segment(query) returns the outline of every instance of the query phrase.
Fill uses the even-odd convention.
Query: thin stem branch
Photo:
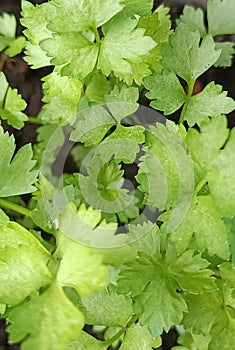
[[[130,319],[125,327],[124,327],[111,338],[106,341],[106,344],[109,345],[110,345],[120,338],[127,330],[129,328],[136,322],[139,316],[135,314],[134,314],[131,319]]]
[[[98,29],[95,27],[93,27],[93,31],[95,35],[96,42],[99,46],[100,42],[100,35]]]
[[[195,84],[195,80],[191,80],[188,85],[188,90],[187,99],[184,105],[180,115],[179,123],[183,123],[185,114],[191,97],[193,92],[193,89]]]
[[[1,198],[0,199],[0,206],[1,208],[10,209],[18,213],[26,216],[30,216],[31,210],[28,209],[22,206],[5,199]]]
[[[35,117],[28,117],[27,123],[28,122],[32,124],[36,124],[41,125],[42,124],[40,120],[39,120]]]

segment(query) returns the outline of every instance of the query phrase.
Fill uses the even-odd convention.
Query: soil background
[[[23,54],[11,59],[4,57],[0,57],[0,62],[11,86],[18,89],[28,104],[26,112],[29,116],[33,117],[37,115],[42,105],[41,99],[42,95],[41,83],[40,79],[51,72],[53,68],[47,68],[31,70],[24,61]],[[233,63],[232,67],[224,69],[218,68],[212,68],[197,82],[197,90],[200,91],[208,82],[213,80],[218,84],[222,85],[224,90],[228,91],[230,96],[235,99],[235,64]],[[202,7],[205,11],[207,0],[160,0],[155,2],[155,6],[162,4],[170,7],[173,24],[175,26],[175,19],[179,17],[185,4],[192,5],[196,7]],[[33,143],[36,139],[36,125],[26,123],[25,127],[20,131],[13,130],[4,122],[4,129],[14,133],[18,148],[29,142]],[[14,14],[18,20],[17,35],[21,34],[23,29],[19,22],[20,14],[20,0],[0,0],[0,14],[6,12]],[[19,345],[10,345],[7,341],[7,335],[5,331],[5,322],[0,319],[0,350],[20,350]],[[163,334],[163,346],[158,350],[169,350],[177,343],[177,333],[172,329],[168,334]],[[235,111],[228,116],[229,126],[232,127],[235,125]],[[34,4],[39,4],[45,2],[45,0],[31,0],[30,2]],[[177,121],[178,115],[176,113],[168,118]],[[235,41],[235,35],[229,37],[229,40]],[[217,39],[221,41],[227,38],[221,37]]]

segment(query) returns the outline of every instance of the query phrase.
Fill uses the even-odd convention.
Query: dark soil
[[[41,83],[40,79],[51,71],[51,68],[46,68],[34,70],[30,70],[26,63],[23,60],[23,55],[19,55],[13,59],[6,59],[3,69],[12,87],[17,88],[28,104],[26,112],[29,116],[37,116],[42,104],[41,100],[42,96]],[[231,68],[227,69],[211,68],[198,83],[199,90],[210,81],[214,80],[217,83],[222,85],[225,90],[229,91],[229,95],[235,99],[235,64]],[[160,0],[155,2],[156,6],[163,3],[171,8],[171,14],[173,19],[173,23],[180,14],[184,5],[188,4],[205,7],[207,0],[189,0],[185,1],[181,0]],[[36,137],[36,125],[28,124],[21,131],[14,130],[18,148],[24,144],[35,141]],[[19,20],[20,16],[20,0],[0,0],[0,13],[4,12],[13,13]],[[7,342],[7,336],[5,330],[5,322],[0,319],[0,350],[19,350],[19,345],[9,345]],[[170,350],[176,343],[177,337],[176,332],[173,330],[166,334],[163,335],[163,345],[162,350]],[[232,113],[228,118],[230,127],[235,126],[235,113]],[[31,0],[32,3],[37,4],[45,2],[45,0]],[[17,30],[17,34],[22,33],[22,28],[19,22]],[[4,129],[14,132],[11,128],[5,124],[4,125]],[[177,115],[169,117],[175,121]],[[235,39],[231,35],[230,40]]]

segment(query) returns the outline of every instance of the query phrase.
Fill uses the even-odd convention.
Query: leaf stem
[[[93,31],[95,35],[95,39],[97,44],[99,45],[100,43],[100,35],[98,30],[94,25],[93,30]]]
[[[196,186],[195,191],[195,196],[197,196],[197,195],[206,183],[206,178],[202,178]]]
[[[130,320],[128,322],[125,327],[124,327],[119,331],[111,338],[106,341],[106,344],[109,345],[110,345],[120,338],[127,330],[129,328],[136,322],[139,317],[138,315],[134,314]]]
[[[28,117],[27,123],[28,122],[32,124],[37,124],[41,125],[42,124],[40,120],[39,120],[35,117]]]
[[[188,90],[187,99],[182,109],[179,120],[179,123],[183,123],[185,114],[191,97],[192,95],[195,83],[195,80],[194,79],[192,80],[188,83]]]
[[[31,212],[32,211],[22,206],[5,199],[1,198],[0,199],[0,206],[1,208],[10,209],[20,214],[27,216],[29,216]]]

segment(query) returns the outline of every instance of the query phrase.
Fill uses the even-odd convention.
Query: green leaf
[[[25,101],[22,98],[20,94],[19,95],[16,89],[14,89],[8,88],[8,90],[5,99],[4,107],[0,109],[0,114],[1,118],[7,120],[7,123],[17,129],[21,129],[24,125],[24,122],[28,120],[28,119],[27,115],[22,112],[26,107],[27,105]]]
[[[83,331],[82,331],[78,341],[68,344],[67,350],[72,350],[107,350],[107,343],[102,341],[100,341],[95,338],[89,334]]]
[[[107,271],[106,267],[102,263],[102,256],[98,253],[94,251],[88,246],[82,245],[60,233],[59,237],[58,246],[57,255],[60,260],[60,264],[56,279],[59,284],[63,286],[72,286],[78,291],[80,295],[86,296],[97,290],[104,288],[106,286],[108,277],[107,276]]]
[[[88,107],[80,111],[79,111],[78,115],[73,124],[75,130],[72,131],[70,138],[71,141],[79,142],[85,143],[86,148],[87,147],[96,145],[101,142],[101,141],[112,126],[116,124],[115,120],[112,117],[104,107],[99,105],[94,105],[96,106]]]
[[[229,130],[227,127],[227,120],[225,116],[215,116],[206,123],[201,123],[200,128],[200,133],[195,129],[189,129],[185,140],[187,144],[191,155],[194,161],[198,163],[202,169],[207,170],[211,169],[213,166],[214,159],[218,157],[221,149],[225,143],[229,135]],[[209,138],[210,142],[207,142]]]
[[[123,86],[119,89],[116,85],[113,90],[109,93],[111,94],[105,96],[105,101],[108,108],[113,118],[119,123],[120,123],[122,119],[135,113],[140,105],[137,102],[139,98],[139,92],[138,88]]]
[[[135,302],[134,307],[134,311],[139,315],[140,325],[147,325],[153,337],[160,335],[164,329],[167,333],[172,324],[180,324],[184,313],[188,310],[183,295],[177,292],[178,289],[187,290],[194,293],[203,290],[210,290],[215,289],[213,278],[210,277],[212,271],[206,269],[208,262],[200,257],[200,255],[193,256],[193,251],[188,251],[179,256],[168,252],[165,261],[162,256],[156,255],[151,256],[143,252],[139,252],[136,259],[125,264],[119,274],[119,278],[117,282],[119,293],[125,294],[130,292]]]
[[[198,8],[196,9],[190,6],[186,5],[185,7],[184,5],[183,13],[177,21],[177,24],[182,23],[186,24],[190,29],[192,32],[197,30],[200,32],[200,36],[203,38],[207,34],[206,32],[204,20],[204,13],[202,9],[200,8]]]
[[[15,16],[11,14],[6,13],[2,13],[0,17],[0,35],[6,37],[11,38],[15,39],[16,29],[17,24]]]
[[[233,64],[232,63],[233,56],[235,52],[234,46],[234,43],[230,42],[223,42],[219,43],[220,42],[216,43],[216,49],[220,49],[221,50],[221,54],[219,58],[214,65],[216,67],[229,67]]]
[[[144,193],[145,199],[145,203],[152,207],[156,207],[160,210],[168,209],[172,206],[177,208],[177,202],[179,206],[172,218],[172,222],[173,226],[182,220],[182,211],[186,210],[190,204],[194,186],[193,169],[191,160],[187,153],[186,146],[177,126],[173,122],[167,121],[166,126],[159,123],[154,126],[150,126],[146,134],[146,144],[145,155],[141,158],[142,162],[139,166],[140,169],[136,178],[140,185],[139,189]]]
[[[50,2],[44,5],[45,9],[46,18],[49,23],[48,28],[54,32],[83,32],[92,28],[97,28],[104,24],[116,14],[122,10],[123,6],[119,4],[119,0],[97,0],[95,3],[91,0],[87,0],[82,2],[79,0],[73,0],[72,2],[69,0],[55,0],[52,2]],[[75,15],[70,15],[78,13]]]
[[[0,171],[1,175],[0,180],[0,197],[5,197],[33,192],[35,189],[35,187],[31,185],[36,182],[37,175],[37,171],[31,169],[34,167],[35,163],[32,159],[32,151],[30,143],[24,146],[16,153],[16,155],[12,158],[15,151],[15,144],[14,137],[9,135],[8,133],[4,133],[2,128],[0,126]]]
[[[144,62],[148,64],[153,71],[160,73],[162,69],[162,65],[160,61],[162,57],[161,52],[162,45],[168,41],[171,33],[170,27],[171,29],[171,22],[169,14],[169,9],[161,5],[155,11],[151,16],[144,17],[140,17],[138,23],[138,27],[146,29],[145,35],[149,36],[158,44],[152,50],[143,57]],[[151,74],[151,71],[148,75],[147,72],[143,77]]]
[[[22,98],[20,94],[19,95],[16,89],[14,89],[10,88],[5,76],[3,72],[1,72],[0,75],[0,82],[2,87],[2,91],[0,95],[0,114],[1,118],[7,120],[7,123],[17,129],[21,129],[24,125],[24,121],[28,121],[28,116],[21,112],[26,108],[27,104],[26,103]]]
[[[90,102],[93,102],[99,104],[104,104],[105,100],[104,96],[108,94],[109,94],[112,89],[112,82],[105,77],[101,72],[97,71],[91,76],[91,77],[86,85],[86,88],[85,93]]]
[[[40,112],[39,117],[42,121],[46,123],[71,124],[75,118],[77,114],[78,110],[78,105],[80,100],[82,89],[82,84],[79,79],[74,78],[70,78],[66,76],[62,77],[58,73],[54,72],[41,79],[44,81],[43,87],[44,93],[43,101],[45,104]]]
[[[168,72],[164,70],[159,74],[155,74],[144,79],[144,85],[146,89],[151,90],[146,95],[149,99],[154,100],[149,104],[154,108],[163,111],[165,115],[171,114],[180,108],[186,101],[186,95],[184,90],[178,79],[174,73]]]
[[[66,297],[61,287],[55,284],[54,284],[42,294],[33,298],[29,301],[15,308],[9,313],[8,318],[9,324],[8,329],[10,341],[15,342],[22,342],[23,349],[28,350],[34,349],[37,350],[49,350],[53,349],[64,350],[66,347],[68,342],[77,340],[83,326],[84,319],[81,313]]]
[[[229,252],[228,229],[222,220],[221,215],[217,208],[215,206],[211,197],[207,196],[201,196],[195,198],[190,207],[182,223],[172,232],[169,238],[177,251],[179,253],[183,252],[190,245],[200,252],[207,251],[210,256],[214,256],[215,254],[222,259],[228,259],[230,254]],[[170,213],[167,212],[161,215],[159,219],[165,222],[161,228],[162,232],[168,232],[167,226]]]
[[[185,329],[192,329],[194,334],[203,334],[212,336],[209,345],[209,349],[229,349],[233,346],[234,340],[234,334],[235,320],[232,315],[234,315],[234,303],[235,273],[230,263],[223,263],[220,268],[221,278],[218,282],[218,290],[212,293],[203,293],[196,295],[188,295],[187,300],[189,311],[184,317],[183,324]],[[223,344],[221,339],[224,339]]]
[[[10,223],[5,226],[0,226],[0,287],[0,303],[12,305],[15,305],[22,301],[34,291],[50,283],[51,276],[46,264],[49,258],[49,254],[46,250],[31,233],[18,224],[16,223]]]
[[[200,254],[194,255],[194,250],[188,250],[184,252],[175,260],[172,263],[168,268],[168,273],[177,281],[180,286],[182,290],[187,291],[193,293],[198,293],[202,291],[200,290],[210,291],[217,288],[214,283],[214,279],[211,276],[213,272],[211,270],[207,269],[208,265],[208,261],[201,258]]]
[[[98,249],[113,248],[118,247],[126,242],[126,235],[115,235],[117,226],[116,222],[106,223],[105,220],[101,221],[101,212],[97,210],[90,208],[86,209],[85,205],[81,205],[78,211],[74,210],[71,206],[67,206],[66,210],[60,215],[59,220],[59,229],[63,232],[69,237],[78,242]],[[97,259],[101,259],[101,257],[98,253]],[[80,245],[79,243],[77,249],[80,249]]]
[[[102,161],[100,157],[95,157],[87,170],[88,176],[84,176],[80,175],[80,184],[81,188],[86,190],[83,194],[85,198],[89,205],[103,212],[110,212],[111,207],[113,207],[113,213],[118,212],[124,209],[128,206],[131,199],[128,194],[128,190],[123,188],[124,180],[123,176],[124,172],[121,168],[115,161],[106,163]],[[83,166],[82,172],[86,168]]]
[[[0,226],[4,226],[8,224],[10,220],[9,218],[1,208],[0,211]]]
[[[136,350],[152,350],[152,348],[157,348],[161,346],[162,342],[160,337],[153,339],[151,335],[146,327],[141,327],[138,323],[133,326],[129,328],[128,329],[123,341],[120,347],[120,350],[131,350],[129,349],[133,348]]]
[[[15,16],[7,13],[2,13],[0,17],[0,51],[4,51],[5,54],[11,57],[15,56],[20,53],[23,49],[25,45],[25,38],[21,36],[15,38],[16,34],[16,25],[17,25]]]
[[[84,79],[88,74],[92,72],[96,64],[99,51],[99,47],[94,43],[84,36],[79,32],[64,32],[64,30],[57,34],[53,34],[53,37],[45,40],[40,44],[41,48],[46,51],[50,57],[54,57],[50,61],[52,65],[59,66],[64,65],[61,69],[61,75],[66,75],[80,79]],[[68,23],[71,21],[69,18]]]
[[[220,55],[220,51],[215,49],[215,45],[213,39],[210,35],[204,37],[200,45],[200,33],[197,31],[192,32],[185,23],[179,23],[175,32],[170,38],[169,43],[163,45],[162,50],[162,54],[163,58],[161,62],[163,64],[164,68],[174,73],[184,79],[189,84],[194,81],[217,61]]]
[[[227,92],[225,91],[222,92],[222,86],[217,84],[216,86],[214,82],[210,82],[203,90],[203,91],[195,95],[190,98],[184,118],[188,122],[189,126],[193,126],[195,123],[199,124],[203,121],[208,120],[208,117],[220,114],[227,114],[235,109],[235,101],[231,98],[227,96]]]
[[[113,285],[109,285],[107,289],[103,291],[96,292],[87,297],[81,297],[82,310],[84,314],[86,323],[91,325],[118,326],[122,327],[126,325],[128,321],[131,317],[133,313],[132,301],[130,296],[121,295],[117,294],[116,289]]]
[[[194,333],[187,331],[185,331],[181,334],[180,334],[176,342],[182,346],[179,346],[173,347],[173,350],[190,350],[194,349],[203,350],[208,350],[208,346],[211,340],[211,336],[209,335],[204,336],[203,334],[192,334]]]
[[[48,23],[45,17],[45,13],[44,9],[45,5],[38,5],[34,6],[28,1],[22,0],[21,24],[26,28],[23,32],[26,37],[27,37],[28,41],[26,44],[26,55],[25,60],[31,67],[31,68],[35,69],[50,65],[50,59],[38,44],[42,41],[53,36],[50,30],[48,30],[47,25]]]
[[[70,140],[83,142],[87,147],[99,144],[111,127],[118,123],[127,116],[131,115],[138,109],[138,105],[137,101],[139,97],[139,93],[137,88],[131,87],[129,88],[125,86],[119,89],[116,85],[109,95],[105,95],[104,98],[106,103],[106,107],[104,106],[97,105],[85,108],[79,111],[78,115],[73,124],[75,130],[72,131],[70,138]],[[117,132],[115,135],[121,136]]]
[[[218,35],[229,34],[234,34],[235,32],[235,25],[233,20],[235,13],[234,3],[233,0],[208,0],[207,7],[208,28],[208,32],[214,36]]]
[[[235,129],[232,130],[228,139],[227,138],[229,132],[227,128],[227,122],[225,117],[218,116],[201,125],[201,132],[199,133],[194,130],[190,130],[187,137],[187,142],[194,161],[198,163],[205,172],[205,176],[204,183],[207,179],[210,192],[217,207],[223,216],[230,216],[235,214],[235,203],[233,195],[235,189],[234,168],[235,161],[234,157]],[[208,143],[208,138],[213,141],[209,142]]]
[[[187,311],[187,306],[182,296],[178,295],[170,286],[168,281],[164,282],[160,281],[156,281],[150,282],[145,291],[140,295],[135,298],[136,300],[134,310],[137,314],[141,314],[139,319],[140,325],[147,325],[149,330],[153,337],[156,337],[162,334],[164,329],[167,333],[173,324],[178,324],[182,321],[183,313]]]
[[[153,0],[146,0],[144,3],[140,0],[121,0],[120,3],[125,6],[124,8],[124,12],[131,16],[136,15],[143,16],[147,16],[151,15],[151,11],[153,7]]]
[[[9,45],[4,52],[4,53],[10,57],[13,57],[21,53],[24,48],[26,43],[26,39],[24,37],[20,36],[19,36],[9,44]]]
[[[102,70],[102,71],[107,77],[112,71],[115,76],[125,80],[125,74],[133,74],[132,63],[142,62],[142,56],[146,55],[149,51],[155,47],[156,43],[148,36],[144,36],[145,30],[141,28],[136,28],[137,24],[137,20],[128,18],[122,15],[118,15],[103,27],[103,31],[105,35],[101,40],[100,53],[98,61],[97,68]],[[122,45],[124,41],[126,44]]]

